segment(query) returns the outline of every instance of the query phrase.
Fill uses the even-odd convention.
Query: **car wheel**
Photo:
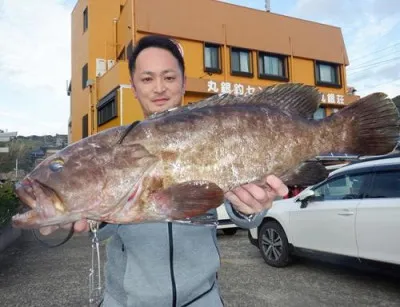
[[[225,228],[227,229],[222,229],[224,234],[227,235],[231,236],[236,234],[237,230],[237,228]]]
[[[259,248],[263,258],[265,262],[269,265],[276,267],[283,267],[287,265],[290,261],[289,245],[288,242],[287,237],[283,229],[277,222],[273,221],[268,221],[262,225],[259,235]]]

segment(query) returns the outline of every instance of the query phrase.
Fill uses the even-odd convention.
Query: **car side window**
[[[398,169],[393,171],[385,171],[377,172],[374,177],[373,184],[371,190],[367,192],[366,198],[400,198],[400,172]]]
[[[366,175],[361,174],[359,175],[345,175],[329,180],[325,183],[314,190],[316,200],[331,200],[354,199],[361,197],[360,191],[364,181],[366,179]]]

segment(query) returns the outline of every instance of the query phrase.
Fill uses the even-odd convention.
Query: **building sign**
[[[229,94],[240,95],[245,95],[245,96],[253,94],[256,90],[257,88],[262,91],[262,87],[255,87],[248,85],[246,86],[239,83],[223,82],[225,81],[219,82],[210,80],[209,82],[208,80],[208,92],[224,94],[229,93]]]
[[[207,91],[211,93],[220,94],[226,94],[243,95],[245,96],[253,94],[257,90],[262,90],[264,87],[258,86],[244,85],[240,83],[235,83],[220,81],[209,80],[207,84]],[[345,105],[345,96],[340,94],[330,93],[321,93],[321,102],[324,103],[330,104]]]
[[[331,93],[322,93],[322,95],[321,99],[322,103],[337,104],[342,105],[346,104],[344,102],[344,95]]]

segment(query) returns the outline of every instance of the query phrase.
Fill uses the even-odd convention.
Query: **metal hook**
[[[93,234],[92,242],[91,247],[92,245],[92,252],[91,267],[89,275],[89,304],[97,304],[101,301],[102,297],[102,288],[101,263],[99,245],[99,240],[97,234],[99,227],[99,222],[88,220],[90,229]],[[95,272],[97,271],[97,277]],[[97,265],[97,270],[95,269]]]

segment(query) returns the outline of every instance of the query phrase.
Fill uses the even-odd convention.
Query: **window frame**
[[[82,139],[88,137],[89,135],[89,129],[88,114],[85,114],[82,118]]]
[[[126,48],[124,45],[120,52],[117,58],[117,61],[125,61],[126,59]]]
[[[127,44],[126,49],[126,58],[129,62],[129,60],[133,53],[133,40],[132,40]]]
[[[253,77],[254,75],[253,70],[253,54],[252,50],[247,49],[238,47],[230,47],[230,71],[231,75],[236,76],[249,77]],[[233,70],[233,55],[232,57],[233,52],[247,52],[249,56],[248,59],[249,63],[249,68],[250,72],[237,71]],[[239,68],[240,66],[240,54],[239,56]]]
[[[313,119],[316,120],[321,120],[327,117],[327,108],[323,106],[320,105],[317,110],[313,113]],[[315,115],[319,110],[323,110],[323,115],[325,115],[321,118],[316,118]]]
[[[341,69],[341,65],[339,64],[325,61],[315,60],[314,63],[314,70],[315,84],[318,86],[330,87],[335,88],[341,88],[342,86]],[[321,81],[320,72],[320,65],[322,65],[331,66],[334,70],[335,74],[335,78],[334,82]]]
[[[258,78],[260,79],[264,79],[280,81],[286,81],[286,83],[289,79],[288,64],[288,56],[281,54],[274,53],[263,51],[257,51],[257,60]],[[266,56],[276,58],[280,60],[282,64],[283,75],[282,76],[270,74],[263,73],[260,67],[264,67],[264,57]]]
[[[86,63],[82,68],[82,89],[85,89],[87,87],[88,75],[88,63]]]
[[[88,8],[87,5],[83,12],[83,33],[84,33],[88,30],[89,24],[89,19],[88,14],[89,16],[88,9]]]
[[[222,64],[221,49],[221,45],[213,43],[209,43],[205,42],[203,45],[203,68],[204,72],[213,73],[221,73],[222,71]],[[217,68],[211,67],[207,67],[206,64],[206,48],[216,48],[217,50],[217,57],[218,55],[217,62]]]
[[[118,117],[118,102],[117,104],[118,97],[117,92],[117,88],[113,90],[99,101],[96,107],[97,111],[97,126],[99,127],[105,124]],[[105,119],[102,116],[100,112],[101,112],[106,108],[110,107],[111,105],[111,115]],[[112,106],[114,103],[114,109]]]

